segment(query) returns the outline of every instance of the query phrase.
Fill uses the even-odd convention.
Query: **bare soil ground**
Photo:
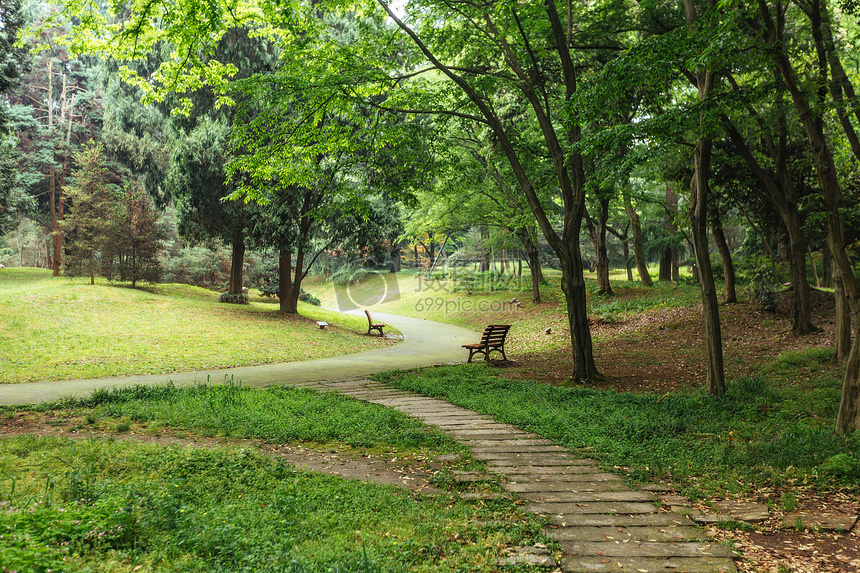
[[[610,322],[592,321],[591,328],[598,370],[605,378],[592,383],[594,387],[628,391],[666,392],[676,389],[703,385],[706,371],[706,352],[701,311],[700,307],[664,308],[632,316],[620,321]],[[798,338],[792,334],[791,299],[787,295],[781,298],[778,313],[763,311],[758,304],[745,302],[720,306],[720,312],[726,369],[728,378],[749,373],[751,369],[787,351],[832,346],[835,321],[832,295],[813,290],[814,322],[822,331]],[[554,384],[563,384],[573,367],[572,356],[568,351],[551,355],[540,353],[522,356],[513,355],[514,363],[505,368],[504,376],[545,381]],[[563,328],[551,336],[569,338],[569,331]]]
[[[664,392],[703,384],[706,357],[699,308],[670,308],[644,313],[622,321],[592,324],[598,366],[605,378],[593,384],[597,387],[625,391],[644,391]],[[255,441],[205,437],[186,432],[160,430],[156,435],[143,426],[134,426],[127,432],[89,428],[83,420],[57,414],[20,412],[0,421],[0,438],[18,435],[57,435],[75,438],[128,439],[167,445],[211,447],[227,444],[254,448],[269,455],[281,457],[300,468],[392,485],[418,492],[433,492],[432,477],[455,464],[452,460],[396,459],[383,455],[372,456],[360,451],[333,450],[322,447],[262,444]],[[746,558],[737,564],[742,571],[777,573],[860,573],[860,527],[856,523],[848,530],[799,529],[785,522],[785,514],[773,505],[769,519],[755,524],[754,531],[728,530],[706,526],[705,534],[738,547]],[[827,293],[814,293],[815,322],[823,331],[799,338],[792,335],[790,299],[783,299],[779,313],[766,313],[753,304],[745,303],[722,306],[721,313],[727,370],[729,377],[748,373],[750,369],[786,351],[831,346],[834,325],[832,299]],[[563,383],[572,366],[569,352],[547,352],[525,356],[515,356],[502,370],[504,376]],[[860,515],[860,500],[855,494],[841,493],[823,495],[810,491],[796,491],[798,511],[836,513],[844,517]],[[778,498],[779,492],[760,492],[758,503]],[[556,332],[556,336],[567,336],[567,332]]]

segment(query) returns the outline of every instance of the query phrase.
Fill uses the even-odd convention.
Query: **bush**
[[[279,281],[274,281],[267,284],[266,286],[259,289],[261,296],[272,297],[279,297]],[[299,295],[298,300],[316,306],[321,306],[321,301],[306,291],[302,288]]]
[[[248,298],[247,294],[241,293],[232,294],[230,293],[222,293],[219,298],[219,302],[225,303],[240,304],[248,304]]]
[[[761,304],[763,310],[770,312],[776,312],[778,304],[776,294],[776,282],[771,271],[765,267],[758,267],[751,272],[750,279],[750,293],[752,300]]]

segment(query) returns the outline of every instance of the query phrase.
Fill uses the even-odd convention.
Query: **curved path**
[[[129,386],[140,384],[156,384],[171,381],[178,387],[203,382],[218,384],[230,380],[241,381],[243,386],[260,387],[275,384],[294,384],[306,382],[330,382],[359,379],[378,372],[397,369],[407,369],[464,362],[468,354],[460,345],[479,341],[480,334],[460,327],[421,319],[373,312],[373,317],[399,329],[405,340],[393,345],[358,353],[306,361],[205,371],[92,379],[69,380],[0,385],[0,404],[34,404],[71,396],[84,396],[97,389]]]

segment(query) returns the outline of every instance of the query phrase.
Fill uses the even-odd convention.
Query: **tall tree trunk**
[[[834,264],[826,239],[822,247],[822,286],[825,288],[834,288],[835,284],[834,285],[833,274]]]
[[[821,288],[821,283],[818,272],[816,263],[810,246],[807,241],[807,248],[810,264],[812,270],[816,288]]]
[[[290,314],[297,314],[297,304],[291,304],[294,299],[293,295],[292,274],[292,254],[291,250],[284,248],[279,249],[279,309],[281,313]]]
[[[712,142],[709,137],[701,136],[693,150],[694,172],[690,186],[689,218],[691,222],[693,243],[699,276],[699,281],[702,297],[708,359],[707,376],[707,391],[709,395],[716,396],[725,394],[726,390],[722,343],[718,301],[708,249],[708,181],[712,147]],[[700,102],[707,99],[714,85],[714,74],[709,70],[699,68],[696,72],[696,85]],[[697,11],[693,0],[683,0],[687,24],[692,29],[696,28]],[[700,124],[705,122],[700,117]]]
[[[234,230],[231,245],[232,249],[231,258],[230,278],[228,292],[231,294],[242,294],[243,290],[243,271],[245,250],[246,250],[242,231],[240,230]]]
[[[629,238],[625,236],[622,241],[622,251],[625,263],[625,268],[627,275],[627,280],[630,282],[634,281],[632,267],[633,266],[630,255],[630,243]]]
[[[527,228],[523,227],[517,230],[517,235],[520,239],[527,254],[531,279],[532,293],[532,302],[536,304],[541,302],[540,289],[540,285],[542,281],[542,276],[538,249]]]
[[[852,324],[850,308],[842,281],[842,277],[839,267],[833,264],[832,272],[834,288],[836,324],[835,333],[835,357],[838,361],[843,362],[847,359],[850,352],[852,341]]]
[[[713,236],[723,264],[725,285],[724,285],[725,303],[737,303],[737,298],[735,284],[735,273],[731,253],[727,242],[725,236],[722,224],[718,214],[712,210],[711,223],[711,231]]]
[[[480,226],[480,233],[481,240],[480,249],[480,255],[478,272],[483,273],[490,270],[490,254],[487,245],[489,241],[489,229],[485,226]]]
[[[606,243],[606,239],[609,210],[609,197],[599,199],[599,210],[596,222],[586,212],[585,216],[596,255],[596,274],[598,289],[598,294],[605,295],[612,295],[613,293],[609,280],[609,273],[608,252]]]
[[[667,245],[664,249],[660,261],[658,277],[658,281],[667,281],[678,280],[678,256],[677,249],[671,245]],[[674,220],[675,213],[677,213],[678,205],[678,198],[671,183],[667,181],[665,184],[665,196],[666,212],[663,217],[662,224],[664,231],[667,236],[673,235],[676,231]]]
[[[806,258],[807,244],[803,235],[799,212],[794,208],[785,216],[789,238],[789,249],[791,281],[793,286],[794,302],[793,331],[796,336],[804,335],[820,331],[812,322],[812,315],[811,294],[806,275]]]
[[[644,252],[644,246],[642,236],[640,218],[633,205],[629,195],[628,186],[625,184],[623,188],[623,198],[627,215],[631,225],[631,232],[633,240],[635,262],[640,279],[644,286],[652,286],[653,282],[648,271],[647,263]],[[669,271],[667,275],[671,279],[671,259],[669,259]],[[661,260],[661,281],[662,279],[663,263]]]
[[[389,255],[389,273],[398,273],[401,269],[401,253],[402,243],[396,241],[396,239],[392,239],[390,242]]]

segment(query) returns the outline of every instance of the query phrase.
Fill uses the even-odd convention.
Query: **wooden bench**
[[[386,325],[383,323],[374,323],[370,314],[368,310],[364,310],[367,317],[369,326],[368,327],[367,335],[369,335],[375,330],[379,331],[380,336],[384,337],[383,329]]]
[[[462,345],[463,348],[467,348],[470,352],[468,362],[472,362],[472,359],[475,354],[483,354],[485,361],[489,361],[489,353],[496,350],[502,354],[502,359],[507,361],[504,349],[504,344],[511,325],[489,325],[484,330],[480,342],[475,344]]]

